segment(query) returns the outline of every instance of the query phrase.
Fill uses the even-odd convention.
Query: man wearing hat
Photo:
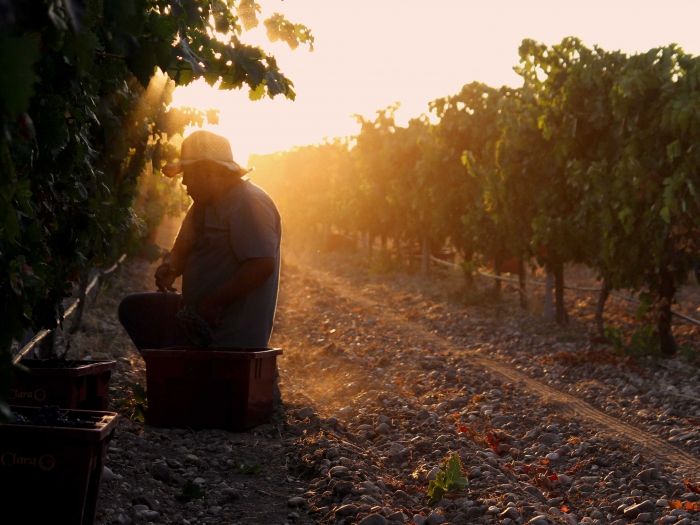
[[[134,294],[125,298],[119,306],[119,318],[138,350],[197,345],[202,346],[258,348],[267,348],[272,329],[279,281],[281,226],[279,213],[272,199],[260,188],[242,176],[249,172],[234,162],[229,141],[223,137],[206,131],[195,131],[183,141],[180,161],[166,165],[162,172],[170,178],[183,171],[183,183],[194,202],[186,215],[172,250],[164,258],[155,275],[158,292]],[[182,274],[182,295],[174,292],[173,281]]]

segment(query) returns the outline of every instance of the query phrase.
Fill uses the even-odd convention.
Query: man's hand
[[[171,263],[165,262],[158,267],[155,274],[155,283],[158,288],[158,291],[163,292],[171,291],[173,292],[178,290],[172,286],[177,276],[177,272]]]
[[[221,315],[225,305],[221,303],[221,300],[216,292],[213,292],[203,298],[197,306],[196,311],[207,323],[210,327],[214,328],[222,324]]]

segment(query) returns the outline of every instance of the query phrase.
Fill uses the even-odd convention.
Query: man
[[[279,213],[271,198],[260,188],[243,177],[247,171],[234,162],[229,141],[225,138],[206,131],[196,131],[183,141],[180,161],[166,165],[162,172],[170,178],[183,170],[183,183],[194,203],[187,213],[171,252],[165,256],[155,275],[158,292],[136,294],[126,297],[119,306],[119,319],[138,349],[200,345],[222,347],[267,348],[272,329],[278,289],[280,257],[281,225]],[[182,295],[174,293],[173,282],[182,274]]]

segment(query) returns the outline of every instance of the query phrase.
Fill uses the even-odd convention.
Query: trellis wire
[[[477,274],[487,277],[498,280],[520,284],[518,279],[498,276],[477,270]],[[671,310],[672,314],[690,323],[700,326],[700,320],[695,319],[675,311]],[[622,299],[641,305],[641,301],[633,297],[624,295],[612,290],[611,289],[610,294]],[[565,285],[564,289],[593,292],[601,292],[600,288],[583,287],[569,286]],[[441,260],[431,255],[431,261],[453,268],[460,268],[457,264]],[[533,284],[539,286],[546,286],[546,283],[535,281],[528,281],[529,284]]]
[[[32,338],[18,353],[13,360],[13,364],[17,364],[27,354],[35,347],[37,343],[44,339],[44,338],[53,331],[48,329],[43,329]],[[85,298],[88,295],[101,278],[115,271],[126,258],[126,254],[123,254],[114,265],[107,270],[101,272],[92,279],[85,291]],[[64,313],[64,320],[68,318],[76,309],[81,299],[77,298]]]

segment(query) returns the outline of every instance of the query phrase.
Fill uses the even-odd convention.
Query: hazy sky
[[[552,45],[567,36],[578,36],[588,46],[597,44],[606,49],[619,49],[631,53],[677,42],[689,53],[700,54],[700,3],[696,0],[582,0],[486,0],[259,0],[264,16],[276,11],[286,14],[289,20],[310,26],[316,39],[314,53],[302,47],[292,52],[284,43],[268,43],[262,27],[243,35],[243,42],[261,45],[276,57],[282,71],[294,82],[297,99],[293,102],[280,98],[250,102],[246,92],[216,90],[201,82],[176,90],[174,105],[220,109],[220,125],[209,129],[228,137],[232,144],[235,158],[245,164],[249,153],[266,153],[321,141],[324,137],[345,136],[356,133],[358,129],[353,113],[372,117],[374,112],[398,101],[403,105],[397,116],[400,123],[428,111],[428,102],[439,97],[456,93],[466,83],[477,80],[494,86],[519,84],[519,78],[511,69],[518,64],[517,48],[522,39],[529,38]]]

